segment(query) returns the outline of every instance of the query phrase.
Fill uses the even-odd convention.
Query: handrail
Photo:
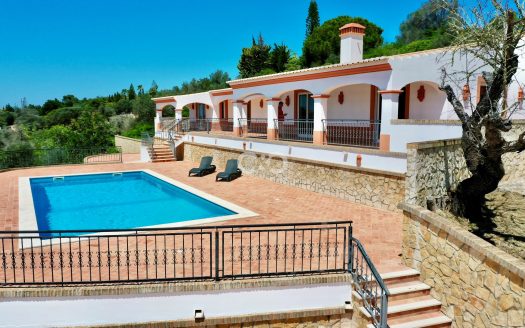
[[[295,223],[157,228],[75,230],[19,231],[0,231],[0,286],[51,285],[152,282],[193,280],[197,281],[263,277],[336,273],[349,273],[349,251],[352,228],[351,221]]]
[[[351,259],[350,264],[350,270],[353,280],[353,284],[357,292],[361,297],[363,301],[364,307],[370,314],[374,327],[379,328],[387,328],[388,302],[388,298],[390,294],[387,287],[378,271],[368,255],[364,247],[358,239],[351,237],[350,255]],[[378,303],[378,298],[381,301]]]
[[[265,224],[253,224],[235,225],[191,226],[176,227],[154,228],[142,228],[120,229],[88,229],[66,230],[0,230],[0,234],[38,233],[76,233],[91,232],[95,233],[104,232],[128,232],[151,231],[162,231],[185,230],[205,230],[228,229],[256,228],[275,227],[298,227],[311,226],[334,225],[352,225],[353,221],[346,220],[342,221],[316,222],[309,223],[305,222],[299,223],[287,223]]]

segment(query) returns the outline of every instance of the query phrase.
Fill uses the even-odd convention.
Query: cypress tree
[[[306,21],[306,37],[310,36],[316,28],[320,26],[320,19],[319,15],[318,6],[315,0],[311,0],[310,3],[308,10],[308,15]]]
[[[131,83],[129,88],[128,91],[128,99],[131,100],[135,99],[136,98],[136,94],[135,89],[132,83]]]

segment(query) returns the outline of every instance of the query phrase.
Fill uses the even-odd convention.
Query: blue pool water
[[[146,172],[132,172],[70,176],[62,178],[31,178],[30,182],[37,220],[38,230],[75,230],[98,229],[127,229],[208,218],[231,215],[236,213],[146,173]]]

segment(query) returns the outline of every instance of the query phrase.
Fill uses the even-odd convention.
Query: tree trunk
[[[506,173],[503,165],[501,148],[503,143],[505,142],[498,128],[491,124],[486,124],[485,145],[477,152],[472,151],[472,148],[469,149],[466,158],[471,161],[475,158],[470,164],[476,163],[468,168],[473,176],[462,181],[453,194],[453,200],[452,209],[456,214],[469,219],[470,221],[478,224],[478,228],[485,229],[494,227],[491,218],[484,215],[483,211],[485,203],[485,195],[492,192],[497,189],[499,183]],[[465,134],[463,138],[464,151],[471,140],[465,141]]]

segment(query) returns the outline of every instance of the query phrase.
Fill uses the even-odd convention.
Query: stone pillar
[[[404,91],[400,90],[385,90],[378,92],[382,95],[381,131],[379,144],[380,150],[386,151],[390,151],[390,147],[392,131],[392,127],[391,120],[399,118],[399,95]]]
[[[240,123],[239,119],[243,118],[243,113],[245,110],[245,104],[242,100],[238,100],[233,102],[233,127],[234,135],[237,136],[241,136],[242,132],[242,128],[240,125],[241,121]]]
[[[316,144],[321,145],[325,144],[325,131],[324,127],[323,120],[327,119],[327,113],[328,101],[329,95],[315,95],[311,97],[314,99],[314,110],[313,143]]]
[[[278,129],[276,122],[278,118],[278,110],[279,102],[282,100],[279,98],[271,98],[266,100],[267,108],[267,139],[270,140],[276,140],[278,137],[277,133]]]

